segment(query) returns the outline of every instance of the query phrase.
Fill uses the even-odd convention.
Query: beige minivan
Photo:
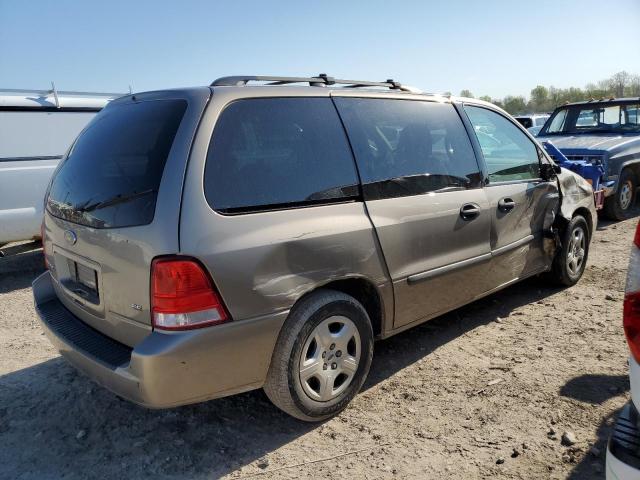
[[[569,286],[578,281],[585,267],[596,216],[591,187],[583,178],[557,167],[537,142],[503,110],[479,100],[420,94],[393,81],[375,82],[340,80],[322,75],[308,78],[264,77],[224,77],[205,87],[138,93],[113,100],[82,132],[56,170],[46,196],[43,241],[48,270],[33,283],[36,309],[48,337],[69,361],[99,383],[128,400],[154,408],[170,407],[263,388],[275,405],[301,420],[318,421],[340,412],[359,391],[370,369],[375,339],[388,337],[531,276],[547,272],[551,279]]]

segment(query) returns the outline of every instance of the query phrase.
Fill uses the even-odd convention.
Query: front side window
[[[486,163],[490,182],[516,181],[534,179],[539,178],[539,161],[538,150],[534,144],[523,132],[504,116],[485,108],[465,105],[465,110],[473,126]]]
[[[358,194],[357,174],[347,139],[334,106],[329,98],[264,98],[237,100],[226,107],[216,125],[209,148],[205,171],[205,195],[212,208],[223,213],[238,213],[349,200]]]
[[[433,102],[370,98],[352,98],[340,97],[335,100],[353,147],[363,184],[364,194],[368,200],[401,196],[417,195],[439,190],[481,187],[481,174],[468,136],[460,118],[452,105]]]
[[[567,115],[568,109],[561,109],[556,112],[553,116],[551,120],[550,124],[547,128],[545,133],[559,133],[563,131]]]

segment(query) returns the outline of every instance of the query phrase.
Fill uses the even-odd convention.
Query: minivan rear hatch
[[[133,346],[148,334],[151,328],[149,291],[151,262],[154,257],[179,252],[179,218],[183,181],[192,140],[200,118],[210,96],[210,88],[200,88],[130,95],[114,101],[98,114],[79,136],[54,174],[47,197],[44,227],[44,243],[47,260],[58,298],[73,313],[87,324],[122,343]]]

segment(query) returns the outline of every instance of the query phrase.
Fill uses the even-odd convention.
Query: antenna
[[[60,108],[60,104],[57,92],[55,85],[55,84],[53,81],[51,82],[52,90],[51,92],[53,93],[55,102],[56,108]]]

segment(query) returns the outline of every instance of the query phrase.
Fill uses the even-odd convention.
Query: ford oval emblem
[[[64,233],[64,237],[67,243],[71,245],[75,245],[77,241],[77,237],[75,233],[74,232],[70,230],[66,230]]]

